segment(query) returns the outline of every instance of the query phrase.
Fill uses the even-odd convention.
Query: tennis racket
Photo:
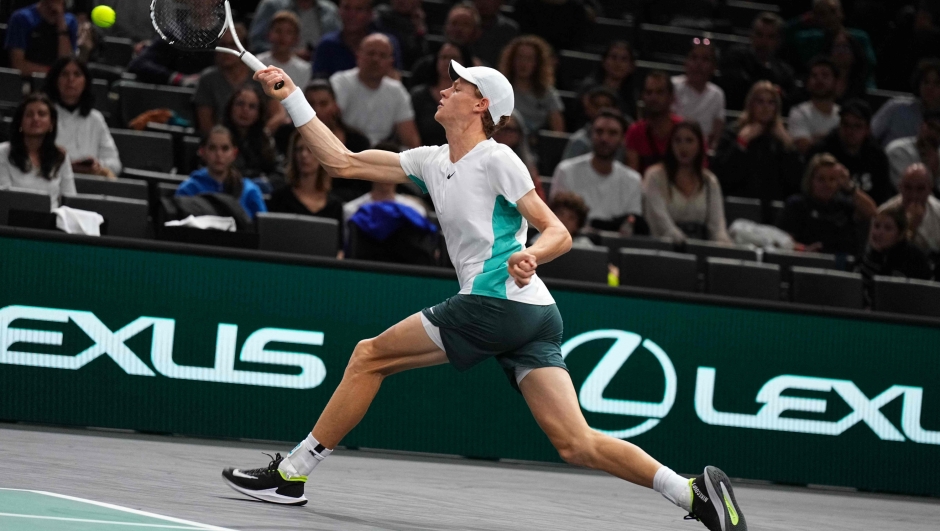
[[[254,72],[267,67],[252,54],[244,49],[236,33],[229,0],[152,0],[151,9],[151,18],[154,27],[162,39],[174,47],[189,51],[213,51],[227,53],[238,56]],[[217,46],[219,40],[228,29],[238,50]],[[282,89],[284,82],[280,81],[275,85],[275,89]]]

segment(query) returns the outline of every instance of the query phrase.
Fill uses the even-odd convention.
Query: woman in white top
[[[114,178],[120,174],[122,167],[117,148],[102,114],[93,108],[94,98],[91,88],[91,77],[84,63],[72,56],[59,59],[51,68],[47,76],[44,90],[55,104],[58,116],[58,135],[55,141],[66,150],[72,162],[73,173],[88,174]]]
[[[35,93],[26,97],[16,109],[11,126],[11,141],[0,144],[0,189],[11,188],[23,188],[41,191],[51,196],[51,209],[59,206],[61,196],[72,196],[76,194],[72,169],[66,152],[55,144],[57,125],[56,108],[45,94]]]
[[[665,155],[664,162],[648,168],[644,181],[644,211],[653,236],[670,238],[676,241],[683,241],[687,238],[705,239],[727,244],[732,243],[726,231],[722,192],[717,179],[713,173],[704,167],[704,139],[700,124],[685,120],[674,128]]]

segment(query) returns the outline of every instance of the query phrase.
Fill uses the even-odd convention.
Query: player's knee
[[[594,441],[591,434],[573,434],[564,437],[554,442],[559,455],[565,462],[576,466],[591,467],[594,461]]]
[[[346,368],[346,375],[355,375],[367,373],[375,371],[375,354],[374,339],[366,339],[360,341],[356,346]]]

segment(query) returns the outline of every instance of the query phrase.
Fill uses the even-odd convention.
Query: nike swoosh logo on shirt
[[[451,173],[451,174],[447,176],[447,179],[449,179],[457,172],[455,172]]]

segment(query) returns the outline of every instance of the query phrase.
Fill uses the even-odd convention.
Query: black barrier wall
[[[295,441],[303,437],[330,396],[357,341],[376,335],[402,318],[457,292],[456,279],[442,273],[328,261],[279,262],[275,254],[261,260],[233,250],[214,257],[166,245],[37,235],[28,231],[2,230],[0,244],[0,419],[70,425],[122,428],[193,435]],[[732,476],[790,483],[848,486],[871,490],[940,496],[940,326],[926,322],[890,322],[859,313],[808,314],[778,305],[721,306],[701,296],[672,301],[604,287],[590,291],[549,283],[565,321],[564,353],[585,414],[591,427],[634,442],[677,471],[697,474],[705,464],[718,464]],[[487,362],[463,375],[444,365],[388,378],[364,422],[345,439],[343,445],[494,458],[558,461],[558,457],[495,362]]]

